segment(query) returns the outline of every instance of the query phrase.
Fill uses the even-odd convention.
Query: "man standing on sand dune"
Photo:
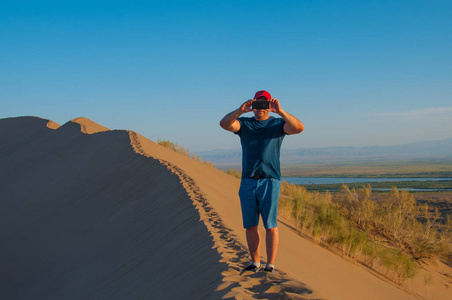
[[[274,98],[265,90],[256,92],[254,98],[243,103],[239,108],[228,114],[220,122],[220,126],[224,129],[232,132],[240,136],[242,148],[242,178],[239,193],[244,227],[246,231],[246,237],[251,257],[251,264],[244,268],[242,272],[256,272],[261,269],[259,249],[260,243],[260,235],[258,229],[259,215],[261,215],[266,231],[266,241],[267,263],[264,269],[265,272],[275,273],[275,264],[279,243],[279,233],[277,225],[277,210],[280,188],[280,148],[285,135],[298,134],[304,130],[304,125],[296,118],[282,109],[278,99]],[[254,117],[245,118],[240,115],[254,111]],[[277,114],[282,118],[276,118],[268,114],[272,112]]]

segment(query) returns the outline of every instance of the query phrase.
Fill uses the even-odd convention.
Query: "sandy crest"
[[[79,117],[72,120],[71,121],[72,123],[76,123],[80,125],[80,130],[84,133],[88,134],[92,134],[105,131],[111,130],[107,128],[95,122],[94,122],[87,118],[81,117]],[[47,126],[49,127],[49,123],[51,123],[51,121],[50,121]]]
[[[31,117],[0,119],[0,223],[0,262],[0,298],[11,299],[100,299],[106,298],[121,299],[256,299],[416,299],[414,297],[359,266],[350,263],[297,235],[290,227],[280,222],[281,242],[276,275],[260,273],[252,276],[240,276],[238,270],[248,262],[238,196],[239,180],[212,167],[173,152],[132,131],[110,130],[86,118],[77,118],[61,126],[48,120]]]
[[[14,144],[21,146],[12,151],[4,139],[0,151],[0,176],[2,187],[0,191],[0,299],[187,299],[187,294],[197,299],[212,297],[216,294],[215,290],[222,281],[221,273],[227,269],[225,264],[220,262],[220,257],[204,224],[177,176],[156,160],[139,155],[131,148],[129,134],[125,131],[108,131],[88,135],[81,132],[81,127],[71,121],[55,130],[49,129],[45,120],[33,120],[32,128],[39,128],[41,135],[27,144],[16,137]],[[24,120],[0,120],[0,127],[12,131]]]

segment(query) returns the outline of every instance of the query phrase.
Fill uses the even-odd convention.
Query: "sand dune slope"
[[[177,176],[156,160],[138,155],[131,146],[128,131],[108,131],[88,135],[82,133],[79,123],[69,122],[55,130],[47,128],[47,121],[41,119],[19,118],[1,120],[2,142],[0,149],[1,180],[0,199],[0,299],[187,299],[187,294],[197,299],[216,296],[215,288],[221,283],[226,264],[219,262],[220,256],[213,246],[210,235]],[[28,138],[27,132],[35,132],[29,143],[21,138]],[[13,151],[7,140],[19,146]],[[96,128],[84,128],[88,131]]]
[[[248,260],[238,198],[239,181],[219,170],[168,150],[132,131],[110,130],[86,118],[77,118],[61,126],[50,121],[32,117],[0,119],[0,271],[0,299],[7,299],[306,299],[415,299],[411,295],[384,281],[363,268],[349,263],[300,237],[287,226],[280,222],[281,241],[277,275],[260,273],[252,276],[240,276],[238,271]]]

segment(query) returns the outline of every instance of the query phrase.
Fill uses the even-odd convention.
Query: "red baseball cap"
[[[264,97],[268,99],[266,100],[270,100],[271,98],[271,94],[264,90],[262,90],[257,92],[256,93],[254,97],[254,99],[256,99],[260,97]]]

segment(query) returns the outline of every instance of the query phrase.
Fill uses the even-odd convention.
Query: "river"
[[[339,184],[343,183],[345,184],[352,183],[385,182],[390,181],[388,182],[411,181],[437,181],[452,180],[452,178],[364,178],[360,177],[354,178],[330,177],[282,177],[281,180],[286,181],[290,183],[301,185],[314,184]]]
[[[420,181],[443,181],[452,180],[452,178],[366,178],[358,177],[354,178],[332,177],[283,177],[281,181],[287,181],[287,182],[299,185],[328,184],[338,184],[345,183],[343,184],[358,183],[386,182]],[[408,191],[451,191],[452,188],[402,188]],[[390,188],[375,188],[372,190],[378,190],[382,191],[391,190]]]

